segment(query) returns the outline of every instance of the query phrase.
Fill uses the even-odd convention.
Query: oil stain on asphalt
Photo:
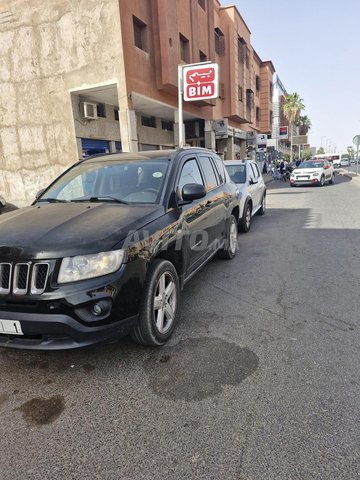
[[[160,352],[157,348],[145,362],[144,367],[149,377],[149,384],[152,391],[156,394],[171,400],[199,401],[222,392],[223,385],[238,385],[249,376],[255,372],[259,364],[258,356],[248,348],[242,348],[233,343],[217,338],[202,337],[180,341],[177,345],[163,347]]]
[[[24,420],[30,425],[43,425],[48,424],[56,420],[65,408],[65,402],[64,397],[60,395],[56,395],[48,399],[40,398],[34,398],[26,402],[20,406],[17,410],[21,411],[23,415]]]

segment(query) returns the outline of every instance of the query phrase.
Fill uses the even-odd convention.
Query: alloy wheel
[[[165,334],[170,329],[174,319],[176,308],[176,284],[170,272],[164,272],[160,277],[155,290],[154,303],[154,317],[156,327],[160,334]]]
[[[230,250],[232,254],[235,254],[237,246],[237,226],[235,222],[232,222],[230,229],[229,239],[230,245]]]
[[[251,208],[252,207],[248,206],[246,211],[246,215],[245,220],[247,229],[249,229],[251,221]]]

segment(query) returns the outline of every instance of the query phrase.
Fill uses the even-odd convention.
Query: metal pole
[[[179,148],[182,148],[184,146],[183,131],[183,108],[182,101],[183,75],[183,69],[182,65],[178,65],[178,114],[179,136]]]
[[[359,154],[359,143],[357,143],[357,168],[356,175],[360,174],[359,173],[359,156],[358,158]]]

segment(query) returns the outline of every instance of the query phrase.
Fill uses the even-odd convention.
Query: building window
[[[219,97],[220,99],[224,99],[225,97],[225,84],[222,82],[220,82],[219,85]]]
[[[247,108],[252,109],[254,105],[254,93],[251,89],[247,89],[246,92],[246,104]]]
[[[260,91],[260,78],[257,74],[255,80],[256,86],[256,90],[257,92]]]
[[[118,109],[114,109],[114,115],[115,121],[119,121],[119,111]]]
[[[256,123],[259,124],[260,120],[260,108],[258,107],[256,107]]]
[[[190,62],[189,47],[189,40],[181,34],[179,34],[180,42],[180,57],[183,62],[188,63]]]
[[[143,116],[141,116],[141,123],[142,125],[147,127],[156,128],[156,121],[155,117]]]
[[[223,33],[220,29],[216,27],[214,30],[215,36],[215,52],[220,56],[226,55],[225,54],[225,37]]]
[[[206,62],[207,60],[207,55],[203,52],[200,50],[199,53],[199,58],[200,62]]]
[[[247,48],[246,46],[246,42],[243,37],[238,37],[238,60],[240,63],[244,63],[245,61],[246,53],[245,53]]]
[[[106,118],[106,115],[105,104],[101,103],[98,103],[97,106],[97,116],[102,118]]]
[[[270,101],[272,99],[273,93],[273,85],[271,81],[269,83]]]
[[[246,46],[245,53],[245,63],[247,68],[249,68],[249,64],[250,52],[248,48]]]
[[[206,8],[206,0],[198,0],[198,3],[204,11]]]
[[[142,50],[147,51],[146,32],[146,24],[141,21],[141,20],[134,16],[133,17],[134,38],[135,46],[138,48]]]
[[[242,86],[238,86],[238,101],[242,101],[241,102],[243,101],[243,90]]]
[[[169,131],[173,131],[174,129],[173,122],[171,121],[166,121],[162,120],[161,124],[162,126],[162,130]]]
[[[272,126],[273,120],[273,113],[274,112],[270,111],[269,116],[270,127]]]

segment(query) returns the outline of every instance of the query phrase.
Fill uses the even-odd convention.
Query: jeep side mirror
[[[184,185],[184,186],[182,190],[182,200],[185,202],[191,202],[191,201],[205,197],[207,192],[204,186],[204,185],[192,183],[191,183]]]

